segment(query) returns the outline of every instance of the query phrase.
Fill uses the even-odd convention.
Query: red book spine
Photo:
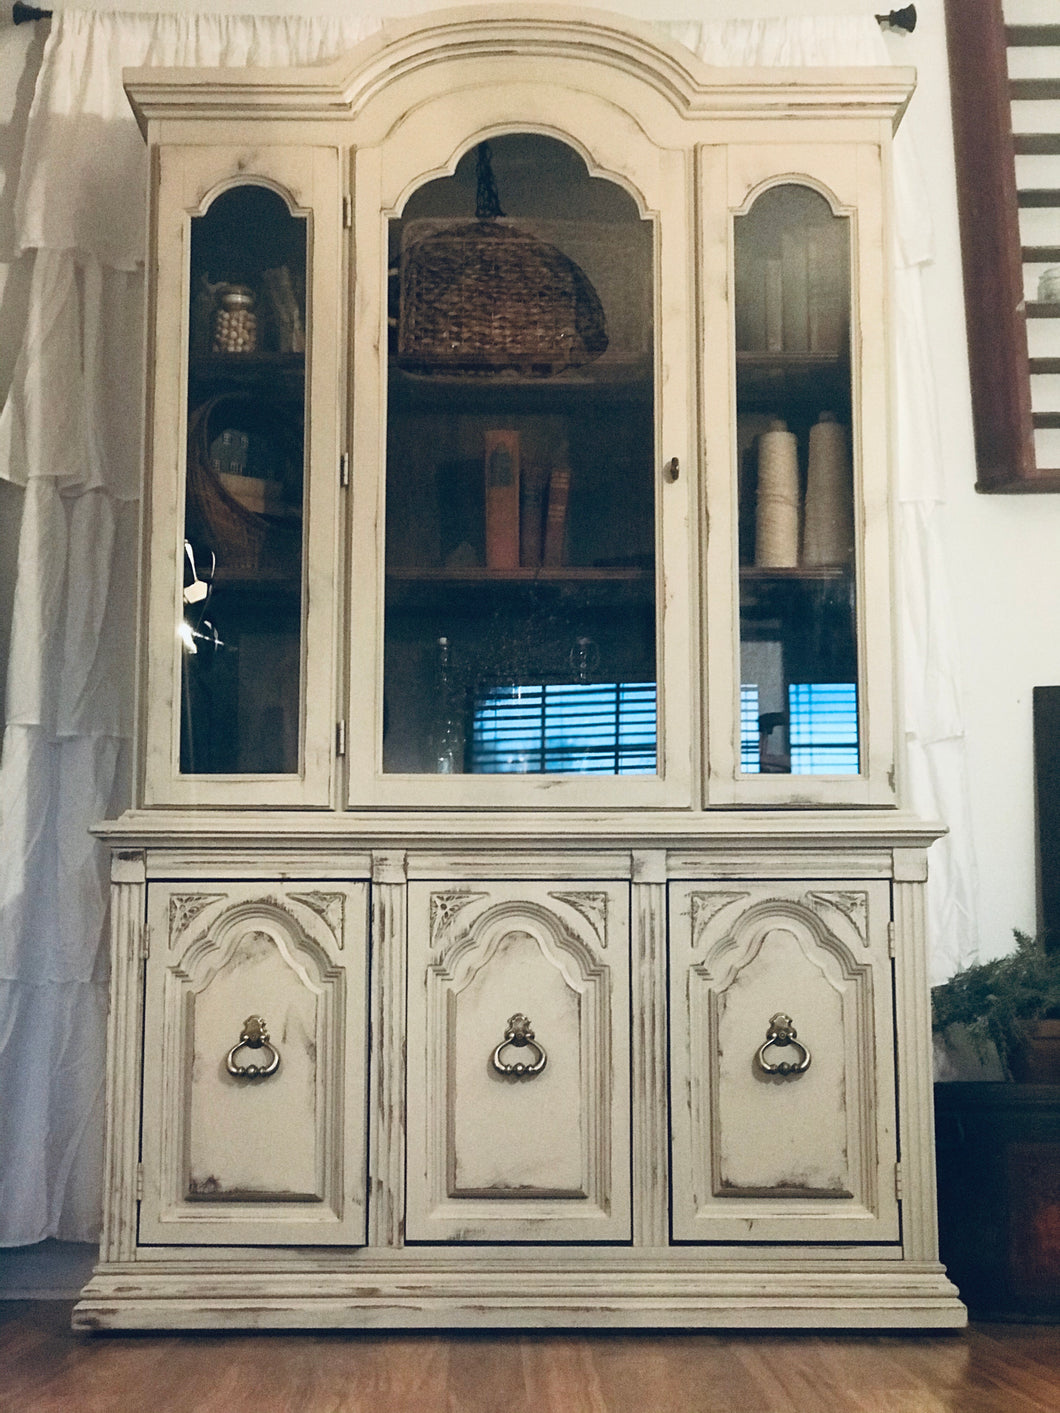
[[[486,562],[490,569],[518,569],[520,562],[519,498],[520,494],[519,434],[512,430],[487,430],[484,435],[485,481]]]

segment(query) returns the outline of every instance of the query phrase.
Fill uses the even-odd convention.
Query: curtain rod
[[[915,5],[912,4],[901,10],[894,10],[885,15],[875,15],[876,20],[881,26],[910,33],[915,29],[917,18]],[[53,12],[23,3],[22,0],[14,0],[11,11],[12,24],[16,25],[51,18]]]

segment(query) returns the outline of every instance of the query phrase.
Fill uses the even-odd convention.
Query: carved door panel
[[[408,1106],[407,1236],[408,1240],[535,1241],[629,1240],[630,1235],[628,886],[614,883],[488,883],[459,886],[414,882],[409,889]]]
[[[895,1241],[899,1237],[891,971],[888,947],[889,891],[887,883],[736,883],[720,887],[676,883],[671,890],[671,1007],[674,1240],[749,1241]]]
[[[367,885],[362,883],[242,883],[150,884],[144,1071],[143,1168],[140,1238],[143,1243],[362,1243],[365,1239],[365,1108]]]

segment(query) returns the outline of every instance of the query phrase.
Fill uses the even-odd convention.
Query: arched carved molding
[[[249,187],[258,187],[273,193],[283,202],[290,217],[307,221],[312,218],[312,209],[300,204],[291,190],[283,183],[250,166],[250,157],[241,160],[239,173],[225,178],[209,187],[200,197],[197,206],[189,207],[189,216],[200,219],[206,217],[217,200],[233,192]]]
[[[731,212],[734,217],[747,217],[761,197],[779,188],[794,186],[814,193],[823,199],[833,217],[856,221],[856,208],[840,200],[837,194],[824,182],[804,172],[792,172],[771,176],[766,180],[755,185],[747,194],[743,202]]]
[[[871,967],[858,959],[846,941],[827,925],[825,918],[807,902],[780,897],[756,902],[739,915],[724,934],[710,945],[705,958],[692,969],[721,993],[735,982],[737,975],[755,960],[768,936],[777,929],[789,932],[800,950],[817,968],[830,985],[837,988],[842,981],[859,980],[871,981]],[[829,976],[823,960],[830,956],[838,965],[839,976]],[[860,940],[864,943],[864,934],[859,933]]]
[[[416,172],[395,196],[387,214],[392,217],[401,217],[408,202],[419,190],[435,181],[442,181],[453,177],[461,161],[481,143],[505,136],[530,136],[551,139],[574,151],[585,165],[587,180],[607,182],[619,188],[635,204],[639,218],[645,221],[657,216],[656,206],[650,201],[647,194],[616,166],[600,160],[600,155],[572,130],[573,124],[562,126],[557,122],[529,116],[518,122],[496,119],[485,113],[478,124],[461,135],[461,140],[429,169]],[[469,95],[469,121],[473,120],[475,91]]]
[[[230,965],[244,938],[251,934],[259,934],[270,942],[303,987],[317,995],[341,976],[341,971],[332,964],[326,953],[298,918],[296,912],[276,898],[263,897],[233,904],[210,922],[206,929],[193,939],[170,969],[171,976],[195,992],[204,990],[216,975]],[[341,936],[333,934],[337,946]]]
[[[476,975],[492,961],[508,936],[514,933],[525,934],[533,939],[544,958],[559,970],[568,986],[575,992],[583,992],[587,985],[604,977],[607,971],[596,959],[587,945],[557,914],[542,904],[528,899],[501,902],[486,910],[455,938],[430,968],[430,975],[437,982],[459,992],[472,983]]]

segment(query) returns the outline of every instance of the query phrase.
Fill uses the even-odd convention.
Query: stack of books
[[[486,563],[488,568],[501,570],[562,566],[565,561],[565,545],[571,472],[564,460],[548,469],[537,464],[521,469],[519,432],[495,428],[484,433],[486,540]]]

